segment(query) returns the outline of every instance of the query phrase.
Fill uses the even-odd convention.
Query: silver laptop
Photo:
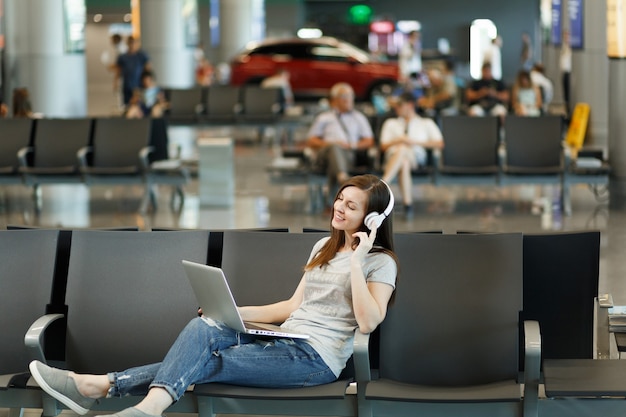
[[[309,338],[309,335],[288,332],[278,326],[270,324],[243,322],[222,269],[189,261],[183,260],[183,267],[204,315],[215,320],[222,322],[233,329],[243,333],[274,337],[297,338]]]

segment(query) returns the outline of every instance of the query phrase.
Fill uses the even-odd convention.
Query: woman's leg
[[[214,332],[215,327],[197,319],[190,323],[172,347],[163,361],[146,397],[135,407],[148,414],[159,415],[173,402],[181,397],[189,385],[201,383],[218,382],[247,386],[282,388],[295,388],[332,382],[337,378],[312,347],[307,342],[288,339],[278,339],[266,340],[240,334],[227,328]]]
[[[395,145],[387,151],[388,153],[387,160],[385,164],[385,168],[383,176],[383,180],[388,183],[392,182],[393,180],[398,174],[403,164],[407,154],[410,150],[408,147],[401,145]]]
[[[405,158],[401,166],[399,180],[403,202],[404,206],[412,206],[412,187],[411,168],[411,164],[408,158]]]

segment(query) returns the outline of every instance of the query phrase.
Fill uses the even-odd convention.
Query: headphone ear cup
[[[379,213],[374,211],[374,212],[369,213],[364,219],[364,223],[368,229],[378,228],[382,224],[382,220],[384,220],[384,216],[379,214]]]

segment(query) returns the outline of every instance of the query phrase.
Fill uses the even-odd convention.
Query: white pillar
[[[572,49],[571,95],[571,111],[577,102],[584,102],[590,104],[590,111],[588,129],[585,144],[607,149],[608,145],[609,113],[609,60],[607,56],[607,31],[606,27],[607,11],[606,1],[584,1],[583,44],[583,50]],[[567,8],[563,11],[564,19],[568,19]],[[611,88],[614,92],[615,86],[611,84]],[[568,0],[563,4],[568,5]]]
[[[82,31],[84,37],[84,25],[81,31],[80,24],[71,27],[67,24],[63,0],[5,0],[6,44],[6,101],[10,104],[12,89],[18,87],[27,87],[30,93],[31,103],[34,111],[43,113],[47,117],[81,117],[87,115],[86,72],[86,64],[84,51],[68,51],[68,37],[70,33],[78,34]],[[84,23],[84,2],[80,0],[75,2],[82,11]]]
[[[265,37],[265,21],[264,0],[220,0],[220,17],[219,22],[221,39],[218,56],[219,62],[227,62],[250,41],[261,40]]]
[[[194,74],[195,65],[194,60],[194,52],[195,46],[186,37],[186,31],[190,24],[198,28],[198,22],[189,22],[184,14],[190,12],[184,8],[190,4],[182,0],[142,0],[140,4],[141,47],[149,55],[151,64],[159,85],[164,87],[183,88],[193,86],[195,81]]]

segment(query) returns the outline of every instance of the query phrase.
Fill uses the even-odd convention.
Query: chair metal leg
[[[23,417],[24,413],[24,409],[22,408],[10,408],[8,413],[8,417]]]

